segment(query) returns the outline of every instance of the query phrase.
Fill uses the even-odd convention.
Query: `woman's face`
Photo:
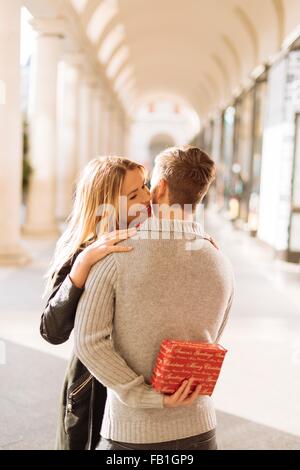
[[[150,192],[146,185],[144,170],[138,168],[136,169],[127,171],[121,188],[121,195],[124,196],[127,207],[127,226],[132,225],[132,226],[137,225],[143,221],[149,216],[151,211],[150,200]],[[134,220],[135,222],[132,224],[130,223]]]

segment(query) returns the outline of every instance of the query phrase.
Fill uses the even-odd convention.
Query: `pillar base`
[[[289,250],[284,250],[280,251],[276,251],[276,255],[278,259],[291,263],[298,264],[300,263],[300,252],[293,251]]]
[[[22,246],[19,247],[13,251],[6,251],[0,252],[0,266],[22,266],[28,264],[31,260],[31,258]]]
[[[60,232],[59,228],[55,225],[50,226],[46,227],[39,227],[27,224],[23,226],[22,225],[21,233],[22,231],[22,235],[31,237],[36,238],[55,238],[59,237],[61,233]]]

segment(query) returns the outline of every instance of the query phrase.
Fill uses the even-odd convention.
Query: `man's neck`
[[[193,212],[179,208],[172,208],[172,207],[165,204],[161,205],[158,205],[158,206],[154,212],[155,216],[161,220],[179,220],[187,222],[193,221]]]

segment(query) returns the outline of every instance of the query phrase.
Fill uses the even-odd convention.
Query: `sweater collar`
[[[171,232],[178,232],[191,234],[201,236],[203,237],[205,232],[203,227],[200,223],[192,221],[186,221],[178,219],[171,220],[167,219],[160,219],[156,217],[152,216],[146,220],[139,226],[138,231]]]

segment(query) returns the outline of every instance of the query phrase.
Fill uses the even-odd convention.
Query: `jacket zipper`
[[[69,395],[69,399],[70,401],[67,406],[67,410],[68,412],[72,412],[72,401],[75,396],[91,381],[93,377],[91,374],[85,381],[72,391]]]

